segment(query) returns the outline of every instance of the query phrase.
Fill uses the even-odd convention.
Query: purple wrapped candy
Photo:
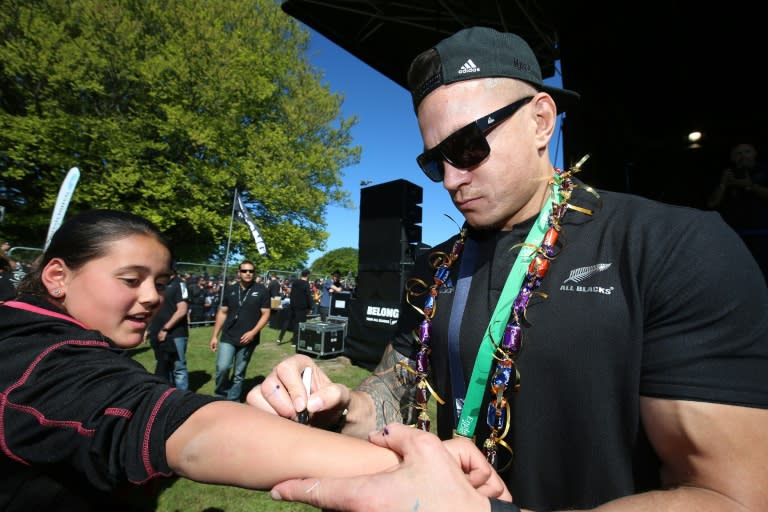
[[[416,394],[415,399],[417,404],[421,405],[425,405],[428,401],[429,397],[429,391],[425,383],[422,381],[417,384],[416,390]]]
[[[418,337],[421,344],[428,346],[431,335],[431,322],[427,319],[423,319],[420,325]]]
[[[502,340],[502,348],[506,351],[515,354],[521,349],[521,327],[514,323],[508,323],[505,329]]]
[[[417,355],[416,364],[417,362],[417,372],[422,373],[428,373],[429,363],[427,350],[421,349]]]
[[[429,417],[426,413],[422,412],[418,415],[416,427],[417,428],[424,431],[429,432],[431,423]]]

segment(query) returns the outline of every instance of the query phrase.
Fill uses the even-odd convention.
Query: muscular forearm
[[[712,512],[756,512],[765,508],[752,508],[729,497],[715,491],[691,486],[686,486],[662,491],[653,491],[625,497],[612,501],[593,509],[596,512],[686,512],[697,510]]]
[[[652,491],[625,497],[611,501],[593,509],[566,509],[570,512],[689,512],[695,510],[700,510],[710,512],[756,512],[763,509],[750,508],[714,491],[693,487],[681,487],[676,489]],[[536,512],[532,509],[521,508],[521,512]]]
[[[605,504],[595,509],[601,512],[644,511],[680,512],[691,510],[750,512],[768,510],[768,489],[765,484],[768,473],[768,445],[766,441],[765,426],[768,422],[768,410],[716,403],[641,397],[640,410],[646,432],[661,462],[661,479],[665,489],[625,497]]]
[[[305,426],[258,410],[247,405],[221,401],[209,404],[195,412],[169,439],[166,445],[168,463],[177,474],[201,482],[234,485],[247,488],[266,489],[286,479],[327,476],[344,477],[385,470],[397,464],[398,458],[394,453],[364,441]]]
[[[403,423],[403,408],[410,402],[406,397],[412,393],[412,387],[400,383],[394,369],[399,362],[409,365],[409,361],[388,345],[379,364],[370,377],[364,380],[351,394],[350,404],[343,433],[363,438],[371,431],[382,429],[386,424],[394,422]]]
[[[350,395],[350,403],[344,425],[341,431],[343,434],[363,439],[365,439],[369,433],[382,427],[377,427],[380,423],[377,419],[375,404],[371,396],[368,392],[353,390]]]

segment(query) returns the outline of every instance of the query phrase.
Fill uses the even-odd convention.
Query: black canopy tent
[[[762,116],[766,112],[762,81],[758,78],[765,51],[758,3],[743,0],[707,4],[672,0],[637,2],[571,2],[564,0],[400,0],[285,0],[282,10],[309,26],[402,86],[411,58],[439,40],[466,26],[481,25],[517,33],[528,41],[539,59],[545,77],[552,76],[559,58],[564,86],[582,93],[581,107],[569,113],[563,125],[565,161],[572,164],[588,152],[593,156],[581,176],[591,184],[683,204],[700,205],[703,192],[716,180],[719,168],[727,162],[728,147],[736,141],[750,138],[762,151],[768,132]],[[684,137],[695,128],[704,131],[704,139],[692,149]]]
[[[545,77],[551,77],[559,59],[563,86],[581,93],[580,107],[570,110],[563,121],[563,151],[566,164],[574,163],[586,154],[592,155],[579,177],[595,187],[628,192],[668,202],[701,207],[727,162],[729,146],[737,142],[752,142],[768,157],[768,129],[762,118],[766,111],[760,66],[764,58],[758,4],[737,0],[724,4],[703,4],[673,0],[637,2],[569,2],[565,0],[420,0],[403,1],[373,0],[286,0],[281,8],[403,87],[406,73],[413,56],[463,27],[482,25],[516,33],[527,40],[536,54]],[[367,308],[377,302],[358,300],[350,312],[346,354],[357,364],[373,368],[393,330],[367,322]],[[702,130],[703,139],[692,146],[685,137],[692,130]]]
[[[541,10],[550,2],[477,1],[469,2],[456,0],[399,2],[367,0],[341,0],[325,1],[287,0],[281,5],[284,11],[314,29],[397,83],[405,87],[405,76],[409,63],[417,53],[462,28],[474,25],[483,25],[517,33],[527,40],[539,58],[544,76],[551,76],[554,71],[554,62],[558,57],[555,28]]]

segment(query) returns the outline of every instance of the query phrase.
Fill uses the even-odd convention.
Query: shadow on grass
[[[181,485],[183,478],[178,476],[173,476],[171,477],[159,479],[151,484],[153,491],[158,498],[163,492],[168,491],[178,483]],[[225,512],[224,509],[217,507],[206,507],[200,511],[203,512]],[[179,512],[179,508],[174,508],[175,512]],[[156,510],[157,507],[150,509],[145,510]]]
[[[201,370],[195,370],[189,372],[189,390],[196,392],[201,388],[213,378],[211,374],[205,371]]]
[[[265,376],[261,375],[256,375],[256,376],[249,378],[244,379],[242,389],[242,394],[240,398],[240,402],[244,402],[247,394],[253,387],[260,384],[265,380]]]

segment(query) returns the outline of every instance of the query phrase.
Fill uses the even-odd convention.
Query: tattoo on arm
[[[369,395],[374,402],[376,413],[376,429],[383,429],[386,424],[394,422],[408,423],[410,406],[415,398],[415,387],[409,384],[402,384],[398,379],[395,367],[398,362],[414,367],[415,362],[403,356],[389,344],[386,348],[381,360],[370,377],[364,380],[356,389]]]

